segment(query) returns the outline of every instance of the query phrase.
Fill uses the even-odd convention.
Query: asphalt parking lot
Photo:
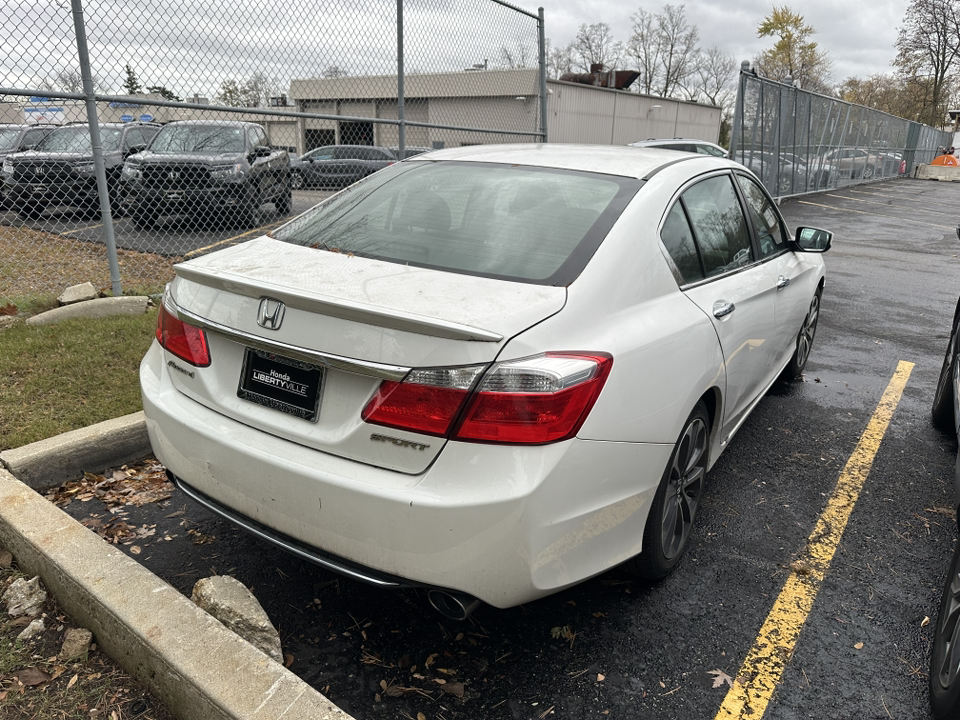
[[[131,219],[121,213],[114,221],[116,244],[122,249],[168,256],[189,256],[221,248],[256,237],[280,225],[331,195],[333,191],[311,189],[294,191],[292,213],[287,216],[278,216],[272,203],[262,206],[259,226],[254,228],[240,227],[225,216],[194,220],[183,216],[164,217],[154,228],[136,228]],[[53,208],[36,220],[25,219],[13,212],[0,210],[0,224],[16,226],[24,225],[42,231],[89,242],[104,243],[104,227],[99,217],[65,208]]]
[[[855,719],[928,717],[926,693],[928,655],[940,589],[958,531],[950,508],[956,443],[931,427],[928,414],[960,285],[960,246],[955,233],[960,185],[899,179],[786,201],[781,207],[790,225],[822,226],[835,232],[817,337],[803,382],[777,385],[762,401],[711,472],[690,549],[674,574],[656,585],[642,584],[617,569],[555,596],[506,611],[482,607],[463,623],[448,621],[431,610],[421,591],[383,591],[342,579],[249,538],[177,494],[166,504],[131,508],[125,522],[155,531],[123,549],[187,595],[198,578],[214,573],[232,574],[252,588],[280,631],[291,669],[356,718],[492,719],[497,718],[610,718],[691,719],[743,717]],[[821,580],[809,557],[827,546],[832,554]],[[80,520],[101,509],[74,501],[65,509]],[[847,503],[833,503],[839,481]]]

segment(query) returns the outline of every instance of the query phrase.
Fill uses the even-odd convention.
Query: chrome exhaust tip
[[[452,591],[438,590],[429,590],[428,599],[433,608],[446,617],[455,620],[461,621],[467,618],[482,602],[478,599],[469,595]]]

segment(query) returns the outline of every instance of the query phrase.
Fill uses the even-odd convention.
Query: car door
[[[776,206],[761,186],[751,178],[737,173],[736,179],[743,196],[756,238],[756,245],[759,257],[775,288],[775,326],[776,334],[773,344],[779,350],[770,356],[772,371],[778,371],[793,352],[795,338],[804,320],[815,288],[816,274],[812,266],[806,263],[791,249],[789,232]]]
[[[684,190],[669,212],[661,233],[661,239],[682,275],[681,291],[712,321],[724,358],[725,384],[722,441],[735,428],[771,379],[771,341],[775,334],[775,289],[769,273],[756,259],[750,236],[749,226],[731,175],[723,172],[698,181]]]
[[[273,179],[270,167],[270,161],[273,155],[265,156],[258,154],[259,149],[268,145],[268,141],[265,133],[262,128],[254,126],[249,128],[247,133],[251,162],[251,183],[259,192],[259,198],[264,199],[269,198],[273,191]]]

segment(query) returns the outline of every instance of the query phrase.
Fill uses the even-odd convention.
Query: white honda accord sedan
[[[814,340],[825,274],[821,253],[832,243],[830,232],[802,227],[791,236],[776,206],[747,168],[722,158],[653,149],[542,144],[468,147],[432,152],[394,165],[339,193],[269,235],[179,264],[160,309],[156,340],[140,366],[144,406],[152,448],[185,493],[248,530],[326,567],[375,584],[425,587],[435,608],[461,618],[481,601],[503,609],[558,591],[622,563],[646,578],[663,578],[675,567],[690,539],[707,472],[777,377],[801,374]]]

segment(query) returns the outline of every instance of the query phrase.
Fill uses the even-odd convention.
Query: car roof
[[[529,144],[479,145],[431,151],[427,156],[416,156],[409,161],[459,161],[501,163],[602,173],[642,179],[667,164],[684,161],[719,161],[722,166],[737,166],[717,157],[686,153],[678,160],[678,152],[671,150],[626,146],[586,145],[541,143]]]
[[[235,126],[239,125],[263,127],[260,123],[256,123],[248,121],[219,120],[205,120],[200,119],[196,120],[180,120],[167,123],[165,125],[182,125],[205,126]]]

